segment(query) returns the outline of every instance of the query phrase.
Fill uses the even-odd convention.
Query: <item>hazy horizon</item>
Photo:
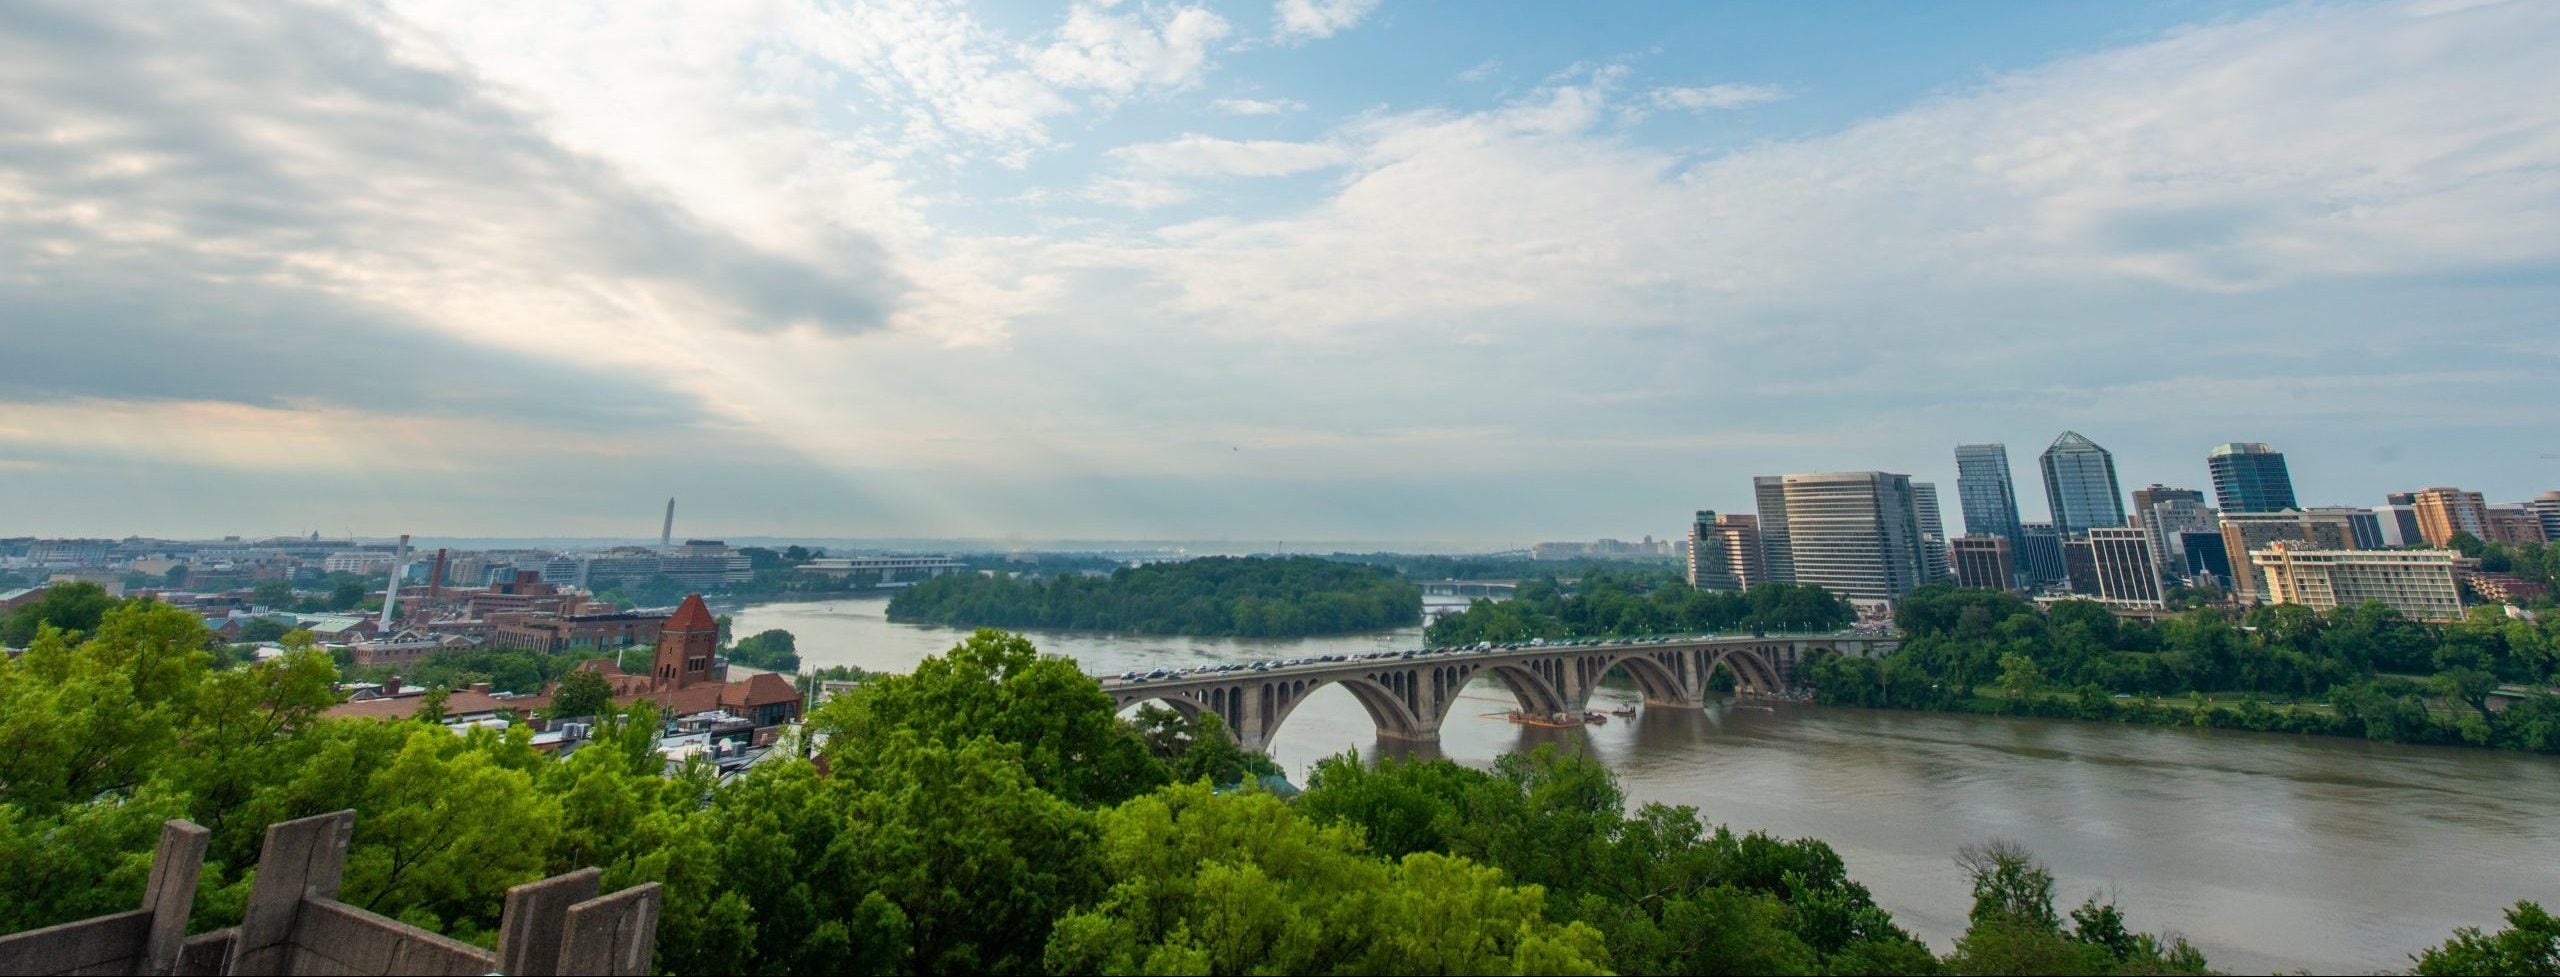
[[[2205,451],[2223,441],[2267,441],[2286,454],[2303,504],[2379,505],[2385,492],[2452,484],[2514,502],[2560,483],[2560,5],[2487,2],[1889,5],[1475,6],[1348,0],[1169,0],[1163,4],[787,0],[755,5],[367,3],[0,4],[0,522],[42,536],[217,536],[265,525],[287,532],[651,539],[665,497],[683,498],[677,531],[727,538],[1511,541],[1678,535],[1694,509],[1751,512],[1751,475],[1883,468],[1937,483],[1955,533],[1954,445],[2005,441],[2025,516],[2045,510],[2035,455],[2067,428],[2113,450],[2121,482],[2206,488]]]

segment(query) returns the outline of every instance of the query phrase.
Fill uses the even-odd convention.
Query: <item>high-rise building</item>
[[[2485,540],[2487,535],[2486,507],[2481,494],[2448,487],[2431,487],[2409,494],[2422,537],[2430,547],[2446,548],[2455,533],[2460,532]]]
[[[2309,507],[2301,511],[2323,518],[2344,519],[2350,530],[2350,547],[2359,550],[2381,549],[2388,546],[2379,516],[2369,508],[2345,506]]]
[[[2549,538],[2544,532],[2539,514],[2527,503],[2490,505],[2485,512],[2484,526],[2486,533],[2484,541],[2516,544],[2549,542]]]
[[[2089,529],[2101,526],[2122,526],[2125,522],[2123,499],[2110,453],[2078,432],[2066,431],[2056,439],[2040,457],[2048,502],[2056,528],[2065,537],[2084,536]]]
[[[1783,518],[1787,549],[1795,583],[1821,586],[1842,597],[1861,600],[1889,600],[1903,596],[1923,583],[1927,569],[1921,554],[1921,531],[1908,475],[1869,471],[1777,476],[1777,508],[1762,508],[1760,523],[1765,529],[1776,515]]]
[[[2005,447],[2002,443],[1958,445],[1955,450],[1958,472],[1957,485],[1962,519],[1967,535],[1997,535],[2010,540],[2014,551],[2021,536],[2020,517]]]
[[[2008,590],[2016,590],[2018,574],[2013,564],[2011,544],[2008,538],[1993,534],[1969,534],[1952,540],[1952,554],[1957,583],[1962,587]]]
[[[2546,491],[2538,495],[2529,505],[2536,514],[2547,540],[2560,541],[2560,491]]]
[[[1943,581],[1949,577],[1948,546],[1934,483],[1912,482],[1911,487],[1914,509],[1921,535],[1920,544],[1924,573],[1923,584]]]
[[[2424,539],[2419,527],[2413,505],[2405,501],[2373,508],[2384,547],[2404,547],[2424,545]]]
[[[1741,590],[1768,580],[1762,562],[1762,546],[1753,516],[1733,514],[1720,515],[1709,509],[1696,512],[1689,542],[1688,577],[1691,586],[1704,590]]]
[[[2070,593],[2094,598],[2100,593],[2094,550],[2091,542],[2086,536],[2079,538],[2067,538],[2060,541],[2064,559],[2067,588]]]
[[[1757,529],[1762,550],[1762,565],[1771,581],[1792,583],[1796,581],[1786,516],[1784,476],[1761,476],[1754,478]]]
[[[2182,576],[2186,560],[2183,547],[2183,534],[2191,532],[2218,532],[2218,511],[2202,504],[2201,500],[2180,497],[2156,501],[2137,513],[2142,528],[2150,534],[2155,555],[2164,571]]]
[[[2141,527],[2097,527],[2090,530],[2088,541],[2096,585],[2094,597],[2109,603],[2126,606],[2164,607],[2164,593],[2158,560],[2152,549],[2152,538],[2148,529]]]
[[[2455,552],[2447,550],[2413,550],[2357,551],[2324,549],[2281,540],[2250,554],[2251,561],[2263,571],[2260,588],[2271,603],[2294,603],[2323,611],[2377,600],[2412,618],[2427,621],[2453,621],[2462,618],[2461,592],[2454,573]]]
[[[2203,492],[2194,489],[2169,487],[2156,482],[2131,492],[2132,506],[2130,517],[2132,524],[2143,525],[2153,507],[2163,502],[2176,501],[2189,501],[2201,506],[2204,501]]]
[[[2346,551],[2355,549],[2356,535],[2350,520],[2340,513],[2289,510],[2269,513],[2221,513],[2220,521],[2225,553],[2230,563],[2234,593],[2260,597],[2264,581],[2251,562],[2253,553],[2281,540],[2317,549]]]
[[[2191,580],[2210,580],[2228,590],[2234,586],[2232,566],[2227,554],[2224,537],[2218,528],[2212,531],[2185,531],[2177,534],[2186,577]]]
[[[2269,512],[2297,508],[2297,503],[2284,456],[2263,443],[2225,443],[2210,450],[2207,460],[2219,508],[2225,512]]]
[[[2029,587],[2040,588],[2067,580],[2067,572],[2062,545],[2062,536],[2052,523],[2022,523],[2021,538],[2023,542],[2013,557]]]

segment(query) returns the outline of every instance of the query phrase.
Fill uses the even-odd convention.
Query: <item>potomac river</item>
[[[2458,748],[2395,746],[2340,739],[1785,705],[1737,707],[1727,704],[1699,711],[1660,710],[1582,730],[1543,730],[1455,715],[1426,754],[1482,766],[1501,754],[1551,742],[1583,748],[1612,766],[1633,801],[1694,805],[1710,822],[1828,841],[1896,919],[1943,951],[1962,930],[1969,899],[1952,857],[1959,845],[1999,836],[2021,840],[2054,868],[2062,909],[2097,891],[2110,892],[2138,928],[2184,934],[2223,972],[2353,973],[2407,968],[2406,953],[2442,941],[2455,925],[2503,926],[2500,912],[2520,897],[2560,907],[2560,758]],[[795,633],[804,663],[896,672],[955,644],[967,630],[886,622],[884,597],[754,606],[735,612],[738,636],[778,627]],[[1090,673],[1418,647],[1419,628],[1289,641],[1032,632],[1043,653],[1072,656]],[[1271,748],[1296,781],[1316,759],[1346,750],[1403,749],[1376,739],[1366,715],[1347,692],[1327,687],[1293,713]],[[1468,692],[1494,713],[1513,703],[1488,677]],[[1600,710],[1638,701],[1622,678],[1593,698]]]

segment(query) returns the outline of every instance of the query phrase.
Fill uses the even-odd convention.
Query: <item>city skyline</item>
[[[2122,483],[2210,487],[2204,452],[2229,441],[2277,445],[2302,505],[2378,505],[2386,493],[2451,484],[2511,503],[2560,485],[2560,359],[2532,346],[2560,292],[2560,8],[2541,3],[2174,3],[1822,11],[1775,3],[1650,10],[1643,18],[1335,0],[1054,6],[790,0],[754,7],[480,8],[398,0],[380,4],[11,5],[0,11],[0,522],[31,535],[391,534],[651,538],[667,496],[685,499],[679,528],[716,536],[1525,541],[1682,534],[1690,511],[1753,512],[1749,472],[1890,471],[1953,490],[1955,444],[2038,445],[2077,429],[2112,451]],[[2046,508],[2040,486],[2020,486],[2022,522]]]

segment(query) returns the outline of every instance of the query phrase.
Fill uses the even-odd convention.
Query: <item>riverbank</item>
[[[2192,694],[2180,697],[2114,695],[2094,690],[2032,692],[2022,698],[2000,689],[1975,689],[1970,695],[1911,703],[1879,703],[1851,698],[1816,687],[1814,701],[1830,706],[2164,727],[2190,727],[2343,738],[2396,744],[2496,749],[2528,753],[2560,753],[2560,730],[2421,696],[2380,692],[2342,694],[2338,703],[2270,701],[2245,693]],[[2510,697],[2506,710],[2523,709],[2526,714],[2560,716],[2560,698],[2544,693],[2500,693]]]
[[[1695,805],[1710,822],[1828,841],[1895,916],[1942,952],[1964,928],[1963,908],[1945,897],[1961,880],[1951,860],[1957,847],[1998,836],[2019,840],[2053,864],[2065,902],[2102,889],[2116,891],[2136,928],[2182,932],[2228,973],[2405,971],[2408,951],[2441,942],[2454,926],[2491,924],[2518,897],[2560,906],[2560,820],[2560,758],[2504,751],[2394,745],[2347,737],[2258,735],[2212,728],[2093,723],[2018,716],[1780,704],[1771,709],[1643,709],[1631,684],[1601,685],[1590,708],[1640,707],[1637,716],[1581,729],[1541,730],[1481,717],[1447,723],[1436,745],[1382,741],[1358,700],[1336,687],[1311,692],[1279,731],[1270,751],[1294,782],[1317,760],[1348,750],[1448,758],[1474,767],[1545,744],[1590,752],[1616,771],[1633,802]],[[755,606],[737,612],[738,630],[792,629],[804,662],[898,673],[968,637],[968,630],[888,622],[878,596]],[[1418,627],[1347,639],[1227,639],[1030,632],[1043,654],[1067,655],[1092,672],[1395,650],[1423,643]],[[1486,678],[1463,691],[1470,713],[1513,708],[1509,693]]]

